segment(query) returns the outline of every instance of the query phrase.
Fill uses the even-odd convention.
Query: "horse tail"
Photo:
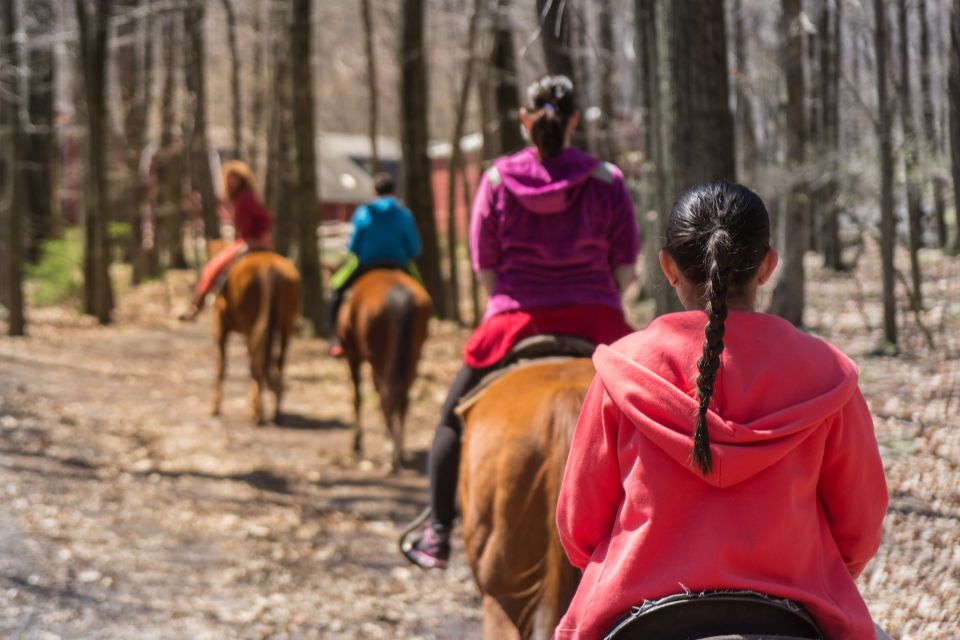
[[[548,430],[550,446],[545,465],[548,508],[547,530],[549,534],[546,557],[546,568],[542,588],[540,620],[555,625],[566,611],[576,590],[579,580],[579,571],[570,564],[558,534],[556,523],[556,508],[573,434],[585,393],[583,389],[566,388],[557,391],[553,398]]]
[[[414,295],[406,286],[397,283],[388,291],[386,303],[386,312],[391,321],[390,325],[394,327],[394,337],[391,353],[388,362],[386,375],[389,413],[392,417],[403,406],[407,392],[408,376],[413,357],[413,333],[416,311]]]
[[[261,340],[262,344],[261,359],[263,375],[270,385],[274,385],[271,368],[273,348],[277,322],[277,301],[278,291],[276,270],[271,266],[263,270],[260,275],[261,287],[261,302],[257,320],[254,326],[263,331]]]

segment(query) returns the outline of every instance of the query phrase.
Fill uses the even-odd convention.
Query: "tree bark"
[[[143,219],[141,206],[143,190],[140,177],[140,161],[145,144],[147,95],[142,77],[145,70],[145,58],[147,54],[143,45],[143,18],[136,15],[117,26],[118,44],[115,57],[116,75],[121,101],[124,144],[122,151],[122,162],[126,171],[123,203],[127,210],[126,218],[130,226],[130,241],[129,252],[132,269],[132,281],[134,285],[141,283],[146,274],[147,267],[142,234]],[[142,0],[128,0],[118,4],[118,8],[125,11],[135,11],[143,5]]]
[[[548,73],[552,75],[564,75],[573,81],[575,77],[575,68],[571,51],[572,41],[571,17],[564,0],[537,0],[536,6],[541,32],[540,36],[543,48],[545,65]]]
[[[904,145],[905,178],[907,198],[909,253],[911,269],[911,306],[914,311],[922,309],[922,277],[918,253],[922,243],[922,209],[921,192],[918,179],[917,135],[912,103],[913,96],[910,69],[909,40],[909,26],[906,0],[897,0],[898,17],[900,70],[899,99]]]
[[[805,304],[805,277],[803,261],[805,251],[808,245],[805,206],[806,186],[801,179],[795,178],[787,197],[785,214],[781,228],[783,236],[782,273],[773,294],[770,311],[797,325],[802,324]],[[781,26],[784,43],[784,72],[787,88],[786,121],[786,160],[788,172],[795,174],[801,170],[805,161],[805,132],[803,58],[803,31],[800,23],[801,9],[801,0],[782,0]]]
[[[263,18],[264,6],[268,12],[273,2],[255,3],[253,18],[253,29],[256,35],[253,47],[252,73],[253,77],[253,91],[251,101],[251,122],[249,144],[250,151],[249,155],[251,167],[256,175],[264,175],[264,167],[263,146],[261,142],[264,136],[260,133],[268,129],[268,125],[264,122],[266,85],[267,80],[265,70],[267,66],[264,62],[265,40],[264,34],[270,34],[269,28],[265,31]]]
[[[514,48],[512,27],[509,15],[509,0],[496,0],[496,11],[493,21],[493,46],[491,56],[490,80],[494,97],[494,109],[497,119],[495,134],[495,143],[490,150],[494,156],[510,154],[523,148],[526,144],[521,133],[519,117],[520,95],[516,57]]]
[[[181,35],[176,26],[176,16],[169,15],[164,18],[163,30],[164,50],[164,73],[162,89],[160,147],[156,156],[156,178],[158,182],[158,200],[154,218],[155,261],[159,270],[165,267],[174,268],[184,268],[186,264],[183,247],[184,214],[182,204],[183,193],[184,153],[182,138],[175,133],[180,115],[177,108],[178,89],[176,79],[177,51],[181,49]]]
[[[927,152],[932,158],[937,156],[939,143],[938,139],[936,121],[936,113],[933,101],[930,65],[930,41],[929,26],[926,0],[918,0],[917,7],[917,16],[920,28],[920,75],[923,127],[927,145]],[[937,246],[944,249],[948,243],[946,219],[945,181],[939,176],[935,175],[930,179],[934,197],[934,217],[937,234]]]
[[[295,155],[294,151],[292,106],[292,83],[290,75],[290,54],[288,43],[291,15],[289,0],[274,0],[271,14],[270,25],[273,66],[271,89],[270,117],[268,130],[265,193],[266,204],[276,217],[273,239],[276,250],[283,255],[289,256],[296,223],[294,199],[292,195],[296,189],[296,180],[294,174]]]
[[[436,221],[431,181],[431,164],[426,152],[429,138],[427,115],[428,103],[427,69],[424,42],[424,0],[403,0],[401,7],[401,32],[399,56],[401,66],[400,91],[401,111],[401,138],[404,167],[404,197],[413,213],[423,240],[423,251],[420,261],[420,270],[427,290],[432,298],[439,317],[446,318],[449,314],[443,279],[441,273]]]
[[[25,333],[25,320],[22,283],[23,223],[25,217],[24,168],[25,163],[23,122],[21,117],[20,103],[25,97],[21,91],[23,84],[15,81],[7,87],[2,103],[4,114],[3,119],[9,126],[7,157],[8,165],[8,198],[5,229],[6,241],[6,254],[3,261],[3,268],[7,273],[7,287],[8,335],[22,337]],[[3,12],[4,34],[3,43],[5,63],[12,69],[18,69],[20,64],[20,52],[15,36],[19,22],[16,4],[13,0],[8,0],[4,4]]]
[[[613,25],[613,11],[610,0],[598,0],[597,9],[599,57],[599,80],[601,117],[598,128],[597,152],[601,158],[612,162],[616,161],[619,153],[615,128],[617,120],[615,109],[615,93],[617,84],[615,43]]]
[[[290,34],[292,95],[296,159],[296,171],[298,179],[296,194],[298,213],[298,244],[299,268],[303,285],[303,313],[305,318],[311,322],[315,335],[326,335],[322,278],[320,270],[320,255],[317,231],[319,195],[317,174],[311,46],[312,36],[312,0],[294,0]]]
[[[24,195],[26,210],[29,214],[27,259],[34,263],[41,258],[41,242],[53,236],[56,228],[53,186],[53,162],[55,154],[54,113],[54,84],[55,62],[52,45],[32,42],[27,57],[27,67],[29,74],[27,104],[26,108],[31,126],[25,137]],[[25,11],[24,19],[27,37],[32,39],[37,36],[49,36],[54,31],[54,8],[51,0],[34,0],[23,4]]]
[[[823,151],[821,155],[827,161],[827,175],[824,181],[821,202],[822,226],[819,230],[823,238],[819,244],[823,252],[825,267],[838,271],[843,269],[839,228],[839,206],[837,201],[838,179],[841,169],[839,161],[839,69],[841,62],[841,38],[840,29],[843,2],[835,2],[834,11],[830,11],[830,0],[824,0],[820,26],[822,32],[821,49],[821,71],[823,75],[822,92],[822,129]]]
[[[187,91],[191,95],[192,117],[189,128],[190,134],[187,147],[189,157],[191,189],[201,195],[201,210],[204,227],[204,236],[208,239],[216,238],[220,236],[217,212],[217,200],[210,165],[209,148],[206,127],[206,91],[204,23],[205,19],[205,0],[188,0],[183,10],[184,26],[185,78]]]
[[[874,0],[874,15],[875,19],[874,34],[877,86],[878,113],[877,128],[880,156],[881,196],[881,256],[884,340],[889,348],[895,350],[897,343],[896,305],[894,286],[894,252],[896,231],[893,214],[893,157],[891,135],[891,121],[889,99],[887,86],[888,26],[884,0]]]
[[[733,116],[729,107],[729,88],[724,4],[721,0],[704,3],[693,0],[658,0],[655,7],[657,54],[658,113],[657,120],[659,149],[657,155],[663,168],[663,186],[664,202],[671,201],[689,187],[701,182],[720,179],[736,180],[736,170]],[[661,281],[655,289],[657,314],[680,309],[676,295]],[[665,204],[658,217],[658,239],[664,239],[670,210]]]
[[[950,15],[950,31],[948,91],[951,164],[953,183],[955,222],[954,226],[955,236],[953,246],[953,253],[960,253],[960,0],[953,0]]]
[[[242,101],[241,100],[242,90],[240,70],[241,65],[236,32],[236,15],[233,0],[221,0],[226,16],[228,43],[231,61],[232,116],[233,124],[233,156],[238,159],[243,157]]]
[[[101,325],[110,323],[113,304],[113,292],[109,274],[110,252],[108,232],[106,164],[107,118],[107,105],[105,89],[111,0],[97,0],[91,9],[89,0],[74,0],[79,29],[80,54],[87,119],[87,135],[83,206],[84,230],[84,312],[95,316]]]
[[[368,126],[371,148],[371,173],[375,174],[380,171],[380,167],[378,147],[379,91],[374,42],[374,27],[371,9],[370,0],[361,0],[361,15],[364,32],[364,40],[367,69],[368,95]]]
[[[736,124],[738,160],[738,174],[746,177],[754,174],[757,161],[757,142],[752,102],[747,91],[748,79],[747,37],[744,27],[744,12],[741,0],[734,0],[733,14],[734,22],[734,51],[735,69],[734,73],[736,102],[735,118]]]
[[[460,294],[457,221],[456,216],[456,196],[457,174],[465,171],[463,153],[460,142],[463,137],[470,94],[473,83],[476,42],[479,22],[481,17],[484,0],[474,0],[473,7],[468,29],[466,48],[467,55],[456,104],[454,129],[451,139],[451,154],[449,166],[447,197],[448,210],[447,215],[447,244],[450,305],[450,317],[459,324],[463,324],[460,309]]]

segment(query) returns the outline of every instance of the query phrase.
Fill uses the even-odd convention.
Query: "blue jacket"
[[[358,207],[352,216],[353,230],[347,249],[357,255],[361,264],[369,264],[379,262],[392,262],[402,266],[419,257],[422,249],[421,240],[411,212],[391,196],[383,196]]]

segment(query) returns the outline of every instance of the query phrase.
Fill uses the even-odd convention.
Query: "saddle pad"
[[[553,357],[542,357],[535,359],[523,360],[495,369],[482,378],[478,385],[464,396],[457,405],[455,412],[461,418],[485,393],[492,384],[505,375],[531,366],[554,362],[567,362],[577,358],[573,356],[555,356]]]

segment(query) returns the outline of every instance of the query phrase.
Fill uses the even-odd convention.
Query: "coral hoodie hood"
[[[567,147],[556,157],[542,162],[535,147],[529,147],[515,154],[499,159],[495,166],[506,189],[518,199],[527,210],[540,214],[552,214],[566,212],[579,195],[586,182],[600,166],[599,160],[589,154],[572,147]]]
[[[614,348],[600,346],[593,361],[609,395],[622,413],[648,438],[682,466],[715,487],[729,487],[751,477],[782,459],[849,401],[857,386],[857,369],[852,361],[828,343],[799,332],[782,319],[765,314],[730,312],[725,352],[707,417],[713,464],[712,473],[705,477],[690,462],[694,424],[699,405],[694,382],[705,320],[704,312],[688,312],[655,321],[647,330],[650,334],[647,346],[687,344],[687,349],[664,349],[651,358],[638,354],[628,355]]]

